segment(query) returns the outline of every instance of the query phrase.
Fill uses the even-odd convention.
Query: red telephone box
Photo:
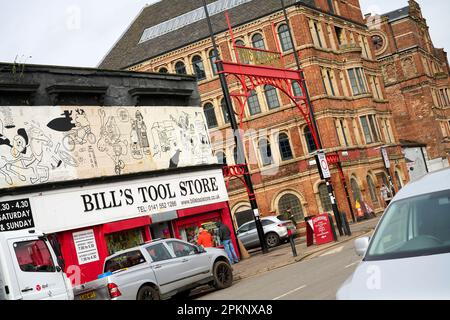
[[[312,220],[314,228],[315,240],[316,238],[316,244],[319,245],[327,243],[332,242],[335,240],[333,234],[332,228],[329,216],[328,214],[322,214],[313,218]]]

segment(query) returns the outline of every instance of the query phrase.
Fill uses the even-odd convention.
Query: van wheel
[[[276,233],[270,232],[272,233],[268,233],[265,238],[266,238],[266,243],[269,248],[272,248],[278,246],[280,243],[280,238]]]
[[[137,296],[137,300],[160,300],[160,296],[158,290],[153,287],[148,285],[143,285],[139,290]]]
[[[227,288],[231,286],[233,281],[233,276],[232,269],[229,263],[228,263],[224,261],[219,261],[214,264],[213,268],[214,284],[213,284],[216,289],[222,289]]]

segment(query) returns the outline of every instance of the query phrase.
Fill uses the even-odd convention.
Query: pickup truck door
[[[205,252],[199,253],[197,248],[193,245],[181,241],[174,240],[170,241],[165,242],[177,258],[175,259],[181,259],[182,265],[180,265],[181,272],[183,272],[184,276],[189,278],[187,283],[192,283],[202,279],[208,277],[210,270],[211,266],[210,259],[209,255]]]
[[[171,254],[167,246],[162,243],[156,243],[146,247],[146,249],[152,260],[151,265],[159,285],[161,294],[164,294],[184,286],[188,283],[189,279],[188,275],[189,271],[185,263],[185,259],[176,257]]]
[[[50,248],[49,244],[46,240],[35,238],[26,238],[28,239],[12,240],[8,241],[9,246],[12,257],[13,269],[19,285],[19,289],[23,300],[40,300],[44,299],[65,300],[69,299],[69,294],[65,277],[60,267],[56,265],[56,258]]]

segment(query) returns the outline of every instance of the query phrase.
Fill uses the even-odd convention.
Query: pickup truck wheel
[[[219,261],[214,264],[213,269],[214,283],[214,287],[217,289],[222,289],[230,287],[233,281],[233,275],[231,266],[227,262],[223,261]]]
[[[280,243],[280,238],[276,233],[272,232],[270,233],[268,233],[265,238],[266,238],[266,243],[269,248],[272,248],[278,246]]]
[[[145,285],[139,289],[137,296],[137,300],[160,300],[160,298],[158,290],[153,287]]]

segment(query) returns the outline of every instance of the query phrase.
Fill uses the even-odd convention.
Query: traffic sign
[[[327,179],[331,178],[331,175],[327,159],[325,154],[323,153],[318,153],[316,157],[316,161],[319,169],[319,173],[320,173],[322,179]]]

